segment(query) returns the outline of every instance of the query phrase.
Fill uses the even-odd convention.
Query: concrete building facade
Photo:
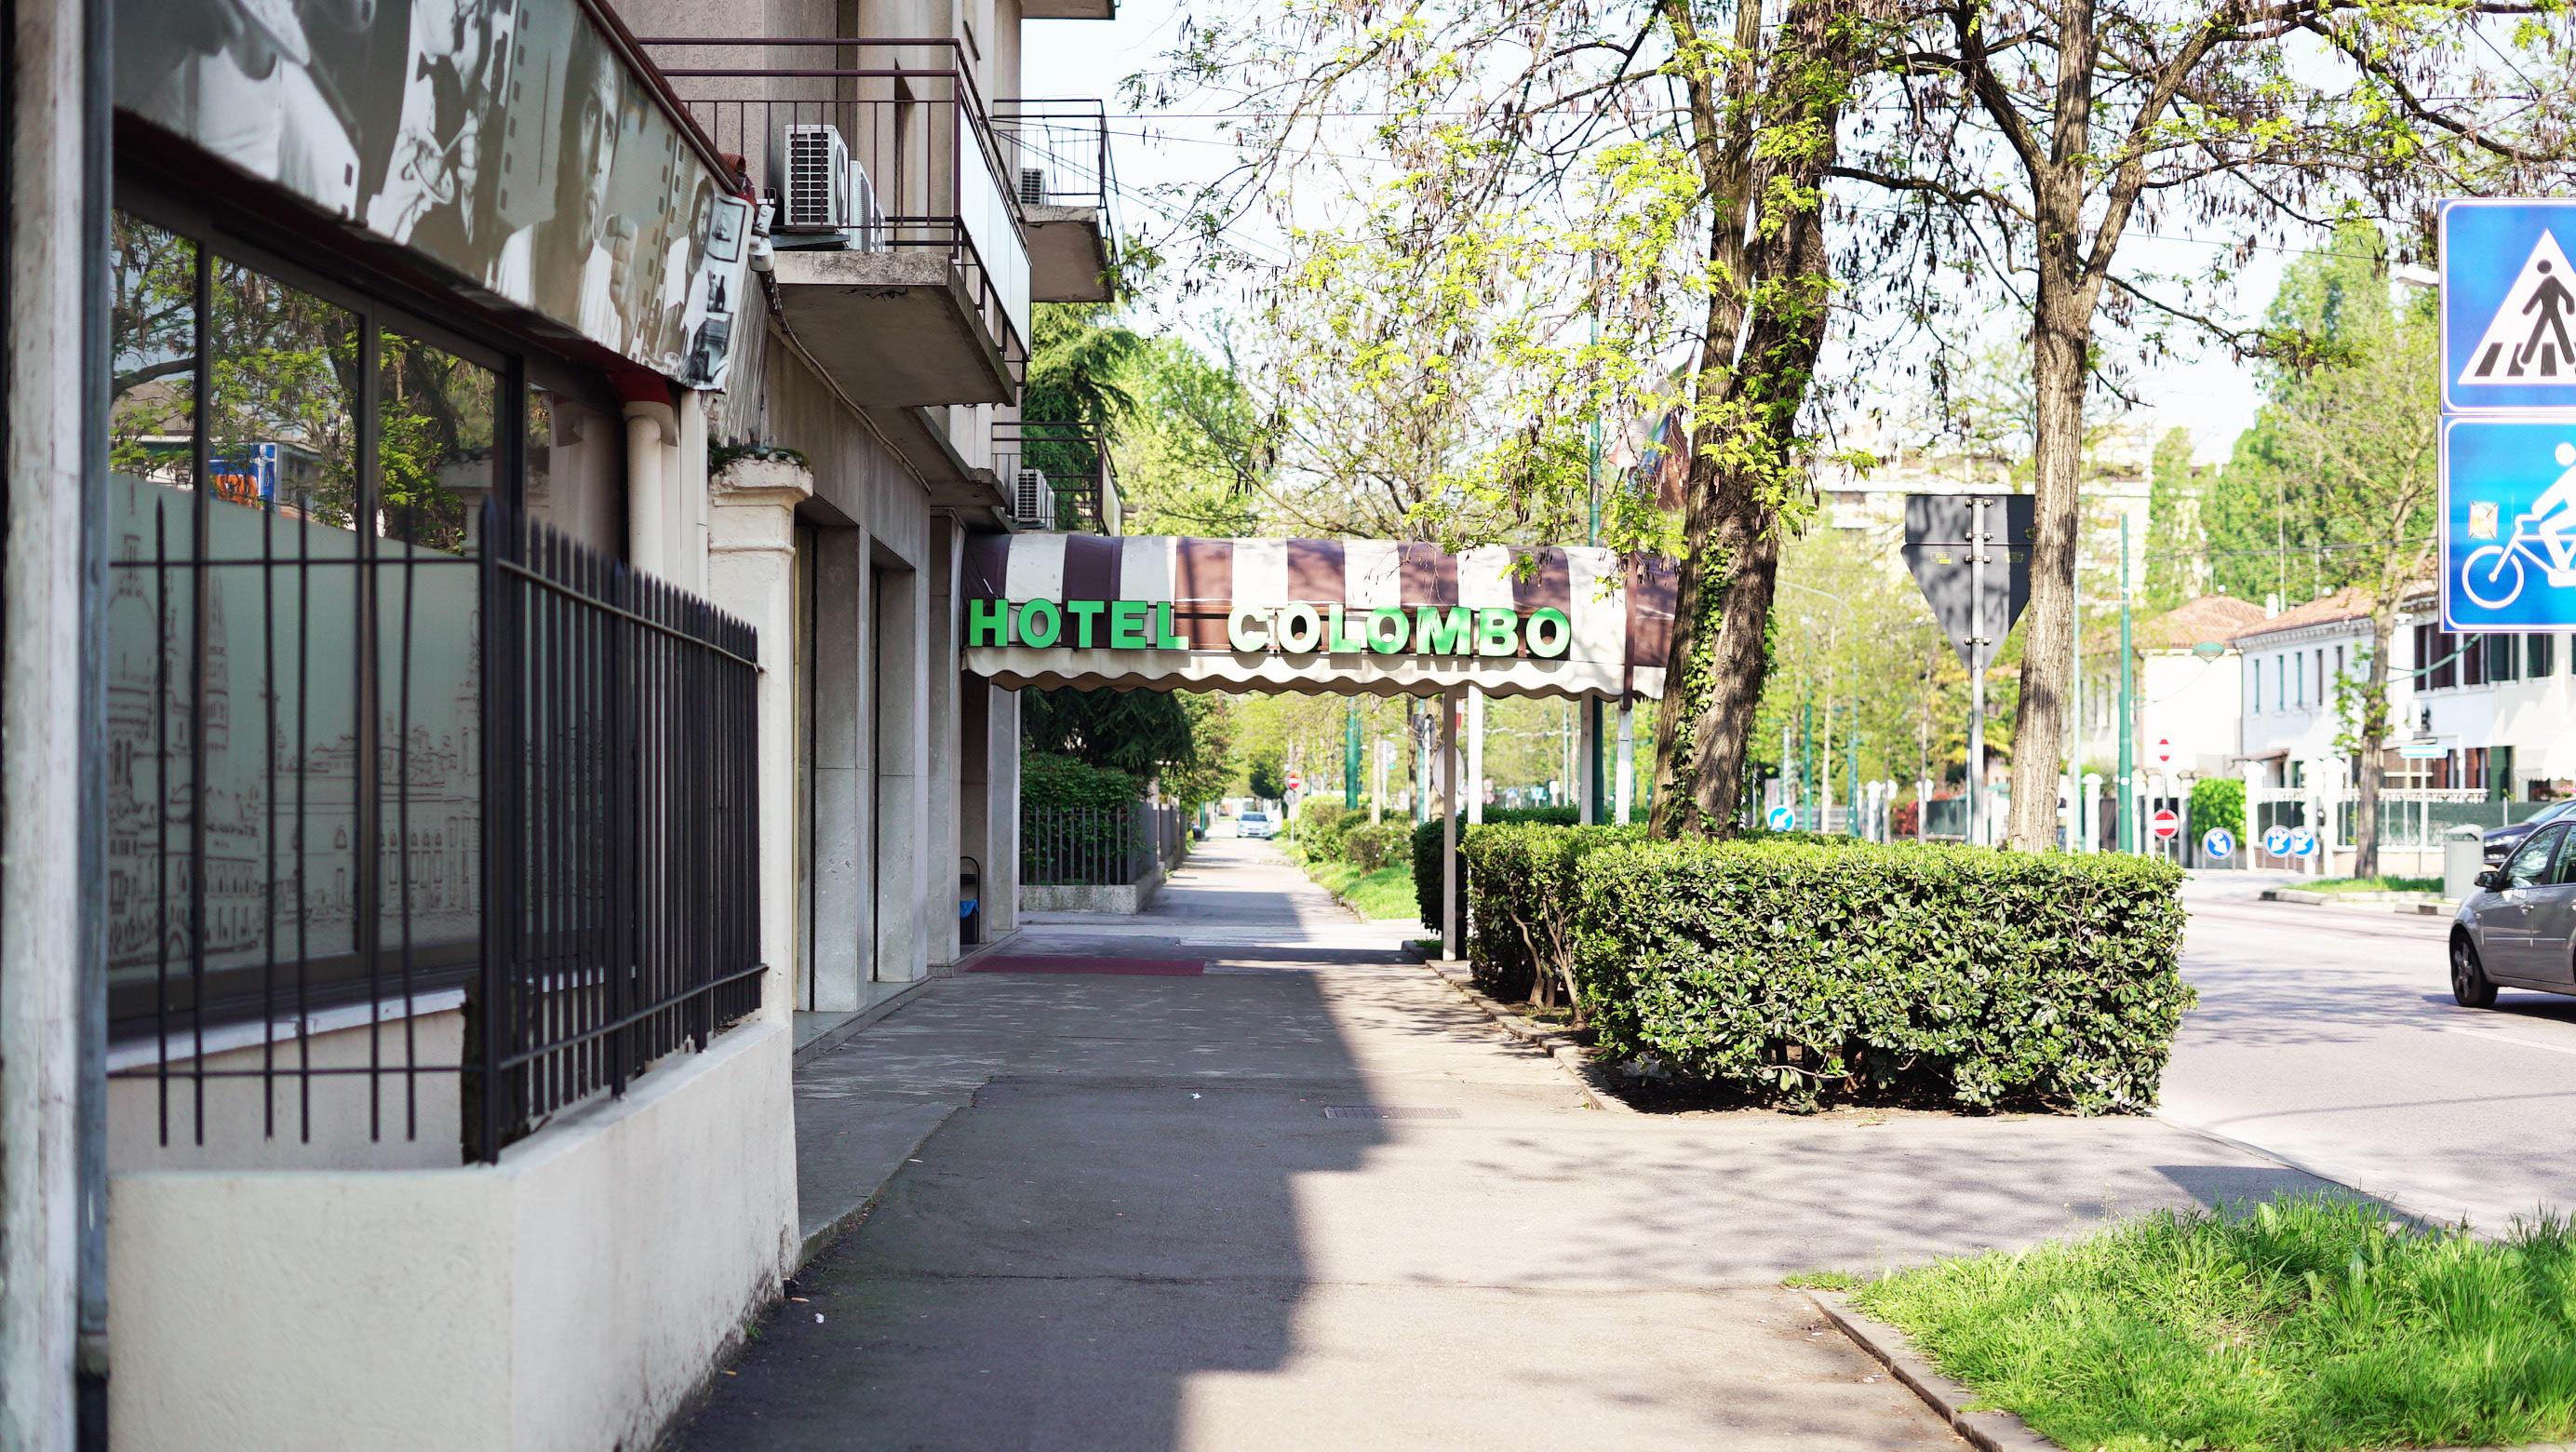
[[[1114,190],[1098,103],[1016,102],[1024,19],[1107,17],[1086,0],[873,6],[638,5],[321,7],[102,1],[9,8],[8,437],[5,861],[0,861],[0,1440],[13,1446],[601,1448],[647,1446],[771,1299],[799,1253],[790,1072],[797,1048],[966,951],[961,893],[979,895],[984,938],[1012,931],[1018,856],[1018,696],[962,672],[959,569],[973,534],[1116,527],[1119,506],[1096,438],[1016,412],[1037,303],[1112,296]]]

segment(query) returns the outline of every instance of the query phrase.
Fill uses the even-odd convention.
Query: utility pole
[[[1985,573],[1991,536],[1987,520],[1989,496],[1970,495],[1970,598],[1971,602],[1970,657],[1975,664],[1972,670],[1972,710],[1969,731],[1967,784],[1966,841],[1982,845],[1985,810],[1983,802],[1985,702]]]
[[[1802,829],[1815,830],[1817,824],[1814,815],[1815,797],[1814,746],[1814,705],[1811,697],[1802,704],[1802,720],[1799,762],[1801,781],[1798,824]]]
[[[1362,732],[1360,704],[1355,696],[1348,704],[1345,751],[1345,808],[1354,811],[1359,807],[1362,795]]]
[[[2138,851],[2134,772],[2132,649],[2128,516],[2123,511],[2120,530],[2121,574],[2119,647],[2118,748],[2117,765],[2119,798],[2117,812],[2119,848],[2124,852]]]
[[[2084,808],[2082,798],[2084,726],[2083,722],[2082,625],[2080,550],[2077,565],[2073,573],[2073,670],[2070,739],[2067,755],[2068,808],[2067,845],[2069,851],[2079,853],[2090,850],[2083,831]]]

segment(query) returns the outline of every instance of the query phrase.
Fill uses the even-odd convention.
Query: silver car
[[[1263,811],[1246,811],[1239,817],[1238,836],[1252,839],[1274,839],[1278,832],[1277,824]]]
[[[2576,824],[2554,821],[2528,836],[2501,865],[2478,874],[2477,890],[2464,901],[2456,917],[2450,944],[2451,982],[2456,1003],[2479,1009],[2493,1005],[2499,985],[2576,995]]]

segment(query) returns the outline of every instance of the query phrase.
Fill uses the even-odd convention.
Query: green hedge
[[[1340,858],[1365,872],[1374,872],[1400,861],[1409,844],[1411,827],[1399,822],[1371,824],[1362,819],[1354,823],[1345,823],[1338,839]]]
[[[2195,998],[2178,974],[2180,870],[2136,856],[2027,854],[1957,846],[1769,842],[1610,845],[1581,858],[1573,928],[1577,989],[1600,1048],[1618,1060],[1651,1057],[1682,1077],[1799,1109],[1848,1098],[2116,1112],[2150,1107],[2180,1018]]]
[[[1137,800],[1143,791],[1138,779],[1125,773],[1091,766],[1065,756],[1031,752],[1023,754],[1021,768],[1021,805],[1024,810],[1117,807]]]
[[[2245,837],[2245,784],[2241,779],[2225,777],[2207,777],[2193,783],[2188,802],[2190,828],[2200,835],[2213,828],[2225,828],[2241,842]]]
[[[1579,862],[1597,848],[1647,841],[1643,825],[1583,827],[1529,823],[1487,824],[1476,829],[1462,847],[1469,882],[1470,932],[1468,950],[1473,980],[1486,991],[1504,999],[1555,1002],[1564,997],[1573,973],[1572,934]]]
[[[1418,915],[1427,932],[1437,934],[1443,930],[1444,919],[1439,898],[1443,872],[1441,860],[1444,817],[1435,816],[1413,828],[1412,851]],[[1537,824],[1572,826],[1580,822],[1578,807],[1540,807],[1536,808],[1487,808],[1482,825]],[[1461,882],[1458,901],[1462,908],[1467,901],[1466,870],[1462,859]],[[1461,844],[1476,824],[1461,823]]]

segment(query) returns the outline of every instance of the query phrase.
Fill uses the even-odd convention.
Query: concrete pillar
[[[929,689],[926,626],[930,612],[929,581],[921,571],[878,560],[874,569],[877,663],[874,719],[877,739],[875,853],[875,978],[880,981],[906,981],[924,976],[929,965],[926,897],[928,882]]]
[[[631,566],[666,580],[685,583],[673,570],[674,550],[670,532],[672,491],[665,475],[678,435],[676,414],[666,402],[629,401],[623,406],[627,423],[628,557]]]
[[[870,970],[875,915],[871,855],[874,802],[871,767],[874,744],[869,638],[872,621],[867,535],[857,528],[841,528],[817,533],[813,674],[814,716],[811,883],[814,945],[804,1006],[827,1012],[858,1009]]]
[[[7,129],[12,152],[6,338],[9,526],[0,596],[7,632],[0,697],[8,766],[0,787],[0,1039],[0,1323],[0,1447],[65,1452],[75,1445],[75,1353],[81,1310],[83,1163],[93,1152],[82,1118],[98,1109],[84,1064],[84,966],[97,960],[97,921],[83,919],[84,888],[105,874],[96,836],[84,844],[81,823],[105,814],[85,801],[98,768],[84,759],[84,656],[99,657],[84,605],[97,600],[84,575],[84,518],[103,496],[103,422],[88,413],[88,391],[106,365],[84,341],[84,280],[105,263],[84,228],[94,185],[85,179],[84,126],[98,111],[86,97],[83,4],[18,6],[10,45],[16,70]]]
[[[784,1018],[795,1006],[797,871],[792,803],[796,788],[794,703],[795,653],[794,547],[796,507],[813,492],[812,474],[802,466],[781,461],[766,461],[730,472],[716,487],[711,516],[708,598],[755,628],[763,671],[757,689],[760,814],[760,949],[770,970],[763,981],[762,1015]]]
[[[1485,695],[1479,687],[1466,687],[1465,792],[1467,801],[1466,821],[1480,824],[1484,819],[1483,781],[1484,775]]]
[[[676,537],[680,554],[673,577],[702,597],[708,589],[711,504],[704,474],[708,451],[706,401],[711,395],[693,393],[684,397],[684,406],[678,410],[678,433],[669,461],[668,480],[696,480],[693,487],[674,489],[683,523]]]
[[[1461,815],[1458,810],[1460,688],[1438,698],[1441,735],[1440,761],[1443,769],[1443,958],[1457,961],[1462,955],[1463,927],[1458,899],[1460,872],[1458,850]]]
[[[957,879],[960,864],[961,758],[959,611],[957,584],[962,563],[963,530],[950,517],[936,516],[929,523],[928,614],[922,639],[926,653],[927,715],[924,926],[929,964],[948,964],[958,957]]]

